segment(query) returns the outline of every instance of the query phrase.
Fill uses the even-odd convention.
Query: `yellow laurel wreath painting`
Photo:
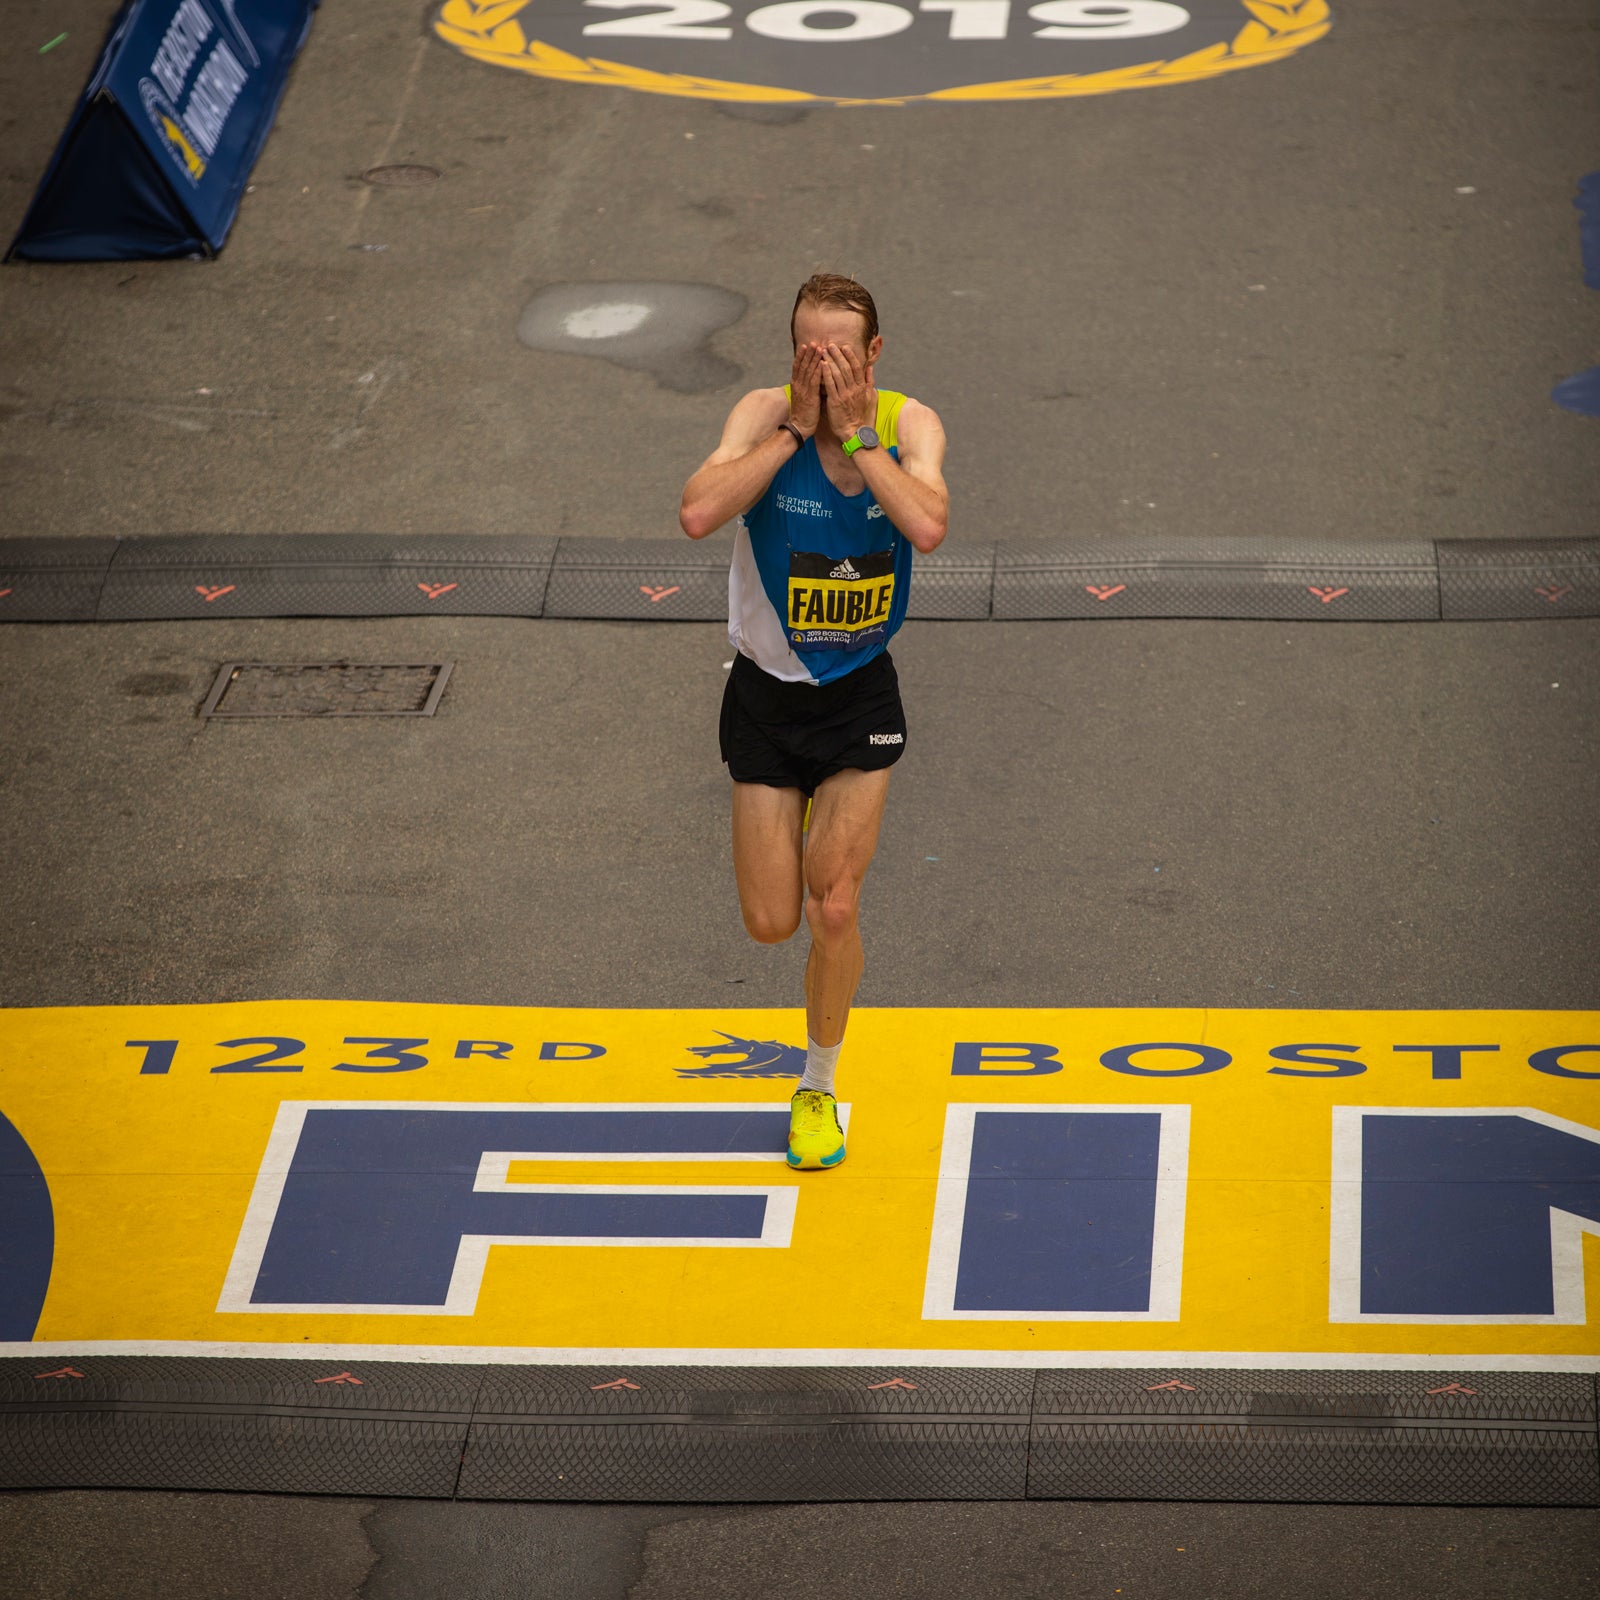
[[[445,0],[434,26],[437,36],[474,59],[556,80],[722,102],[856,105],[1051,99],[1188,83],[1284,59],[1324,36],[1333,25],[1327,0],[1189,0],[1188,7],[1163,0],[884,0],[787,0],[751,7],[714,0]],[[1196,45],[1161,59],[1139,59],[1162,34],[1169,46]],[[1001,75],[1043,63],[1062,69],[1031,76]],[[735,77],[682,69],[702,66],[725,68]]]

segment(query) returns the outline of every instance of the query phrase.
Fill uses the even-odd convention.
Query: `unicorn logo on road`
[[[806,1052],[803,1048],[774,1041],[758,1041],[728,1034],[716,1029],[723,1043],[688,1048],[689,1053],[706,1060],[718,1057],[734,1058],[715,1062],[705,1067],[677,1069],[679,1077],[688,1078],[800,1078],[806,1068]]]

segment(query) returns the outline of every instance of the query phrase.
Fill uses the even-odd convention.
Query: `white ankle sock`
[[[836,1066],[842,1043],[829,1047],[820,1046],[808,1036],[807,1045],[807,1066],[797,1088],[804,1090],[817,1090],[832,1094]]]

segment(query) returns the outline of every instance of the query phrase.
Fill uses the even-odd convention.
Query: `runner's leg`
[[[762,783],[733,783],[733,850],[737,887],[745,925],[752,939],[765,944],[783,942],[795,932],[802,916],[802,821],[806,798],[799,789],[777,788]]]
[[[874,771],[847,769],[825,780],[817,787],[804,857],[805,913],[813,939],[805,976],[808,1036],[823,1047],[837,1045],[843,1038],[849,1011],[861,976],[863,960],[857,919],[861,889],[876,847],[891,772],[886,768]]]

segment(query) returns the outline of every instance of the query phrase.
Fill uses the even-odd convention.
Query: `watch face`
[[[875,430],[868,426],[862,426],[856,431],[855,440],[860,446],[869,449],[878,447],[880,443],[879,437]]]

